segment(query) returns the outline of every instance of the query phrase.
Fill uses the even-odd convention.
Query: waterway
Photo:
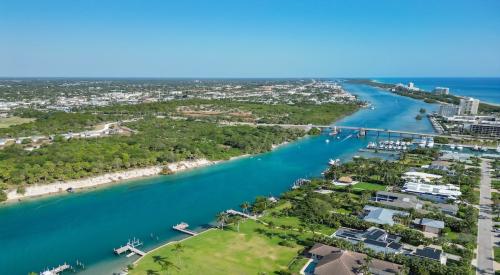
[[[26,274],[31,271],[38,272],[65,262],[73,264],[78,260],[87,266],[80,274],[113,274],[136,257],[115,256],[112,250],[136,236],[146,244],[142,249],[147,250],[173,239],[184,237],[170,229],[172,225],[184,221],[199,229],[212,221],[217,212],[236,207],[243,201],[251,201],[258,195],[278,195],[289,187],[297,178],[318,176],[325,169],[330,158],[349,159],[369,142],[370,138],[359,139],[344,132],[341,139],[335,139],[327,135],[307,138],[281,147],[269,153],[244,158],[174,175],[137,180],[109,187],[66,195],[33,200],[0,207],[0,274]],[[339,124],[345,125],[409,130],[419,132],[433,132],[428,120],[414,120],[420,108],[432,111],[437,107],[423,102],[391,94],[368,86],[346,85],[346,89],[372,103],[374,109],[366,108],[340,121]],[[327,144],[326,139],[332,140]]]

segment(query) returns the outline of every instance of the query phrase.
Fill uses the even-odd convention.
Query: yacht
[[[334,159],[336,160],[330,159],[328,163],[330,166],[338,165],[340,163],[340,159]]]
[[[325,142],[328,143],[331,141],[328,139],[326,139]]]
[[[429,138],[427,141],[427,144],[426,144],[428,148],[433,148],[434,146],[434,142],[433,138]]]
[[[426,140],[424,137],[419,144],[420,147],[423,148],[426,146]]]
[[[496,152],[499,153],[500,153],[500,144],[498,147],[497,145]]]
[[[454,144],[450,144],[449,146],[451,150],[455,150],[456,146]]]
[[[480,149],[484,152],[487,152],[488,150],[489,149],[485,146],[484,146]]]
[[[474,145],[473,150],[478,151],[480,150],[478,149],[480,149],[478,145]]]
[[[463,150],[463,146],[459,145],[455,148],[458,148],[456,149],[462,151]]]

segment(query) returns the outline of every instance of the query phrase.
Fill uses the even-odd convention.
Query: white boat
[[[337,165],[340,163],[340,159],[335,159],[337,160],[330,159],[328,163],[328,164],[332,166]]]
[[[325,142],[328,143],[331,141],[328,139],[326,139]]]
[[[406,145],[402,147],[404,149],[402,150],[407,150],[407,146]]]
[[[424,148],[426,147],[427,142],[426,138],[422,138],[422,139],[419,144],[419,147]]]
[[[429,138],[427,141],[426,147],[427,146],[429,148],[433,148],[434,146],[434,142],[433,138]]]
[[[474,145],[473,150],[478,151],[480,150],[478,149],[480,149],[478,145]]]
[[[458,148],[456,149],[462,151],[463,150],[463,146],[459,145],[455,148]]]
[[[500,146],[497,146],[496,151],[498,153],[500,153]]]
[[[454,144],[450,144],[449,146],[451,150],[455,150],[456,146]]]
[[[488,148],[484,146],[485,147],[483,147],[480,149],[484,152],[487,152],[488,150]]]

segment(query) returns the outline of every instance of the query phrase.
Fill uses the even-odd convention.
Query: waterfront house
[[[426,184],[414,182],[406,182],[402,188],[402,192],[411,193],[415,194],[421,197],[437,202],[445,202],[448,200],[457,200],[461,193],[460,188],[457,186],[451,184],[441,185]]]
[[[436,204],[432,204],[432,206],[433,206],[440,210],[442,213],[454,216],[456,216],[458,212],[459,208],[456,204],[434,203]]]
[[[347,176],[342,176],[337,180],[333,180],[332,183],[336,186],[343,186],[354,185],[358,183],[357,181],[353,181],[353,179],[351,177]]]
[[[336,231],[331,237],[343,239],[355,244],[362,242],[365,248],[371,249],[377,253],[385,253],[398,254],[403,252],[403,245],[400,243],[401,237],[396,235],[390,234],[384,230],[376,227],[372,227],[365,231],[363,230],[359,230],[348,228],[341,228]]]
[[[407,212],[401,211],[384,208],[368,205],[366,205],[363,210],[364,215],[363,220],[374,223],[383,225],[386,224],[390,225],[394,225],[394,219],[393,219],[395,215],[403,216],[407,216],[410,214]]]
[[[423,219],[415,219],[413,222],[418,228],[424,232],[426,232],[436,234],[440,234],[442,229],[444,229],[445,225],[443,221],[425,218],[421,218]]]
[[[304,273],[311,275],[328,275],[332,274],[341,275],[355,275],[363,273],[363,268],[366,264],[370,274],[381,275],[399,274],[402,270],[402,266],[397,264],[377,259],[373,259],[369,262],[365,262],[367,255],[365,254],[346,250],[342,250],[338,248],[318,243],[317,243],[308,251],[313,260],[308,262]]]
[[[442,178],[442,176],[428,173],[419,172],[413,171],[408,172],[404,173],[402,178],[407,181],[417,182],[422,183],[429,183],[438,180]]]
[[[389,192],[385,191],[377,191],[375,196],[372,200],[379,203],[390,206],[407,209],[422,209],[422,202],[415,196],[406,194]]]

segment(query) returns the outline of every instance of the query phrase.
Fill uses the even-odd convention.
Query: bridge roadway
[[[278,126],[288,128],[297,128],[302,129],[306,131],[314,127],[314,128],[327,129],[327,128],[341,130],[343,129],[348,130],[383,133],[390,134],[408,135],[414,137],[438,137],[458,139],[475,140],[479,138],[469,136],[457,135],[446,135],[434,133],[424,133],[408,131],[400,130],[396,130],[377,128],[364,127],[354,126],[326,125],[319,125],[309,124],[305,125],[289,124],[283,124],[261,123],[233,122],[223,123],[229,125],[237,125],[262,126]],[[481,139],[495,139],[492,137],[481,137]]]

